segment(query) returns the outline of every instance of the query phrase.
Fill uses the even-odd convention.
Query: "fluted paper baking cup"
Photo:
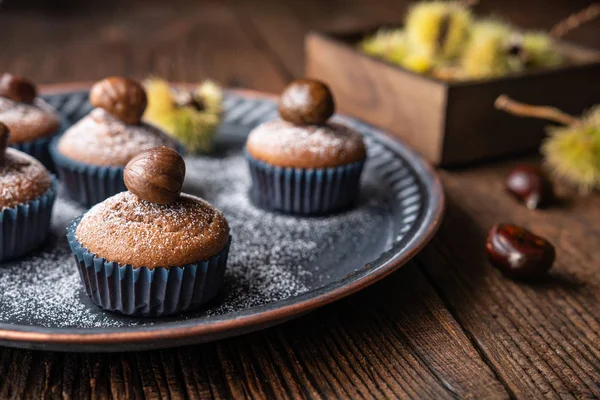
[[[67,194],[71,199],[89,208],[120,192],[127,190],[123,179],[124,167],[120,166],[102,166],[89,164],[73,160],[61,154],[58,150],[58,143],[60,136],[53,138],[49,148],[52,158],[55,164],[58,175],[64,186]],[[184,154],[181,145],[177,145],[177,150],[180,154]]]
[[[35,199],[20,205],[0,211],[0,261],[7,260],[20,257],[37,248],[44,242],[48,235],[50,227],[52,208],[56,197],[57,185],[56,179],[52,178],[52,184],[50,188],[46,193]]]
[[[123,178],[124,167],[108,166],[101,166],[83,163],[71,159],[61,154],[57,148],[59,136],[50,143],[50,153],[54,161],[58,175],[64,186],[66,192],[69,197],[88,208],[116,194],[126,190]]]
[[[250,190],[250,198],[260,207],[280,211],[286,213],[305,215],[323,214],[341,210],[350,207],[358,197],[360,186],[360,178],[364,165],[364,160],[332,168],[311,169],[276,167],[252,157],[249,153],[244,152],[248,162],[253,184]]]
[[[9,146],[11,147],[28,154],[40,161],[46,168],[52,172],[56,172],[54,162],[50,154],[49,148],[52,141],[56,136],[60,136],[69,125],[67,121],[63,120],[58,131],[52,135],[31,141],[19,143],[13,143]]]
[[[106,310],[137,317],[157,317],[176,314],[196,309],[216,296],[222,286],[231,240],[231,235],[227,245],[218,254],[204,261],[177,267],[136,268],[129,264],[123,265],[98,257],[82,246],[76,238],[76,229],[82,217],[78,217],[67,227],[67,238],[75,258],[86,293],[97,305]]]

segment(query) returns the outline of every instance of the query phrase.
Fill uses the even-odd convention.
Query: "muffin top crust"
[[[60,120],[58,114],[48,103],[37,97],[32,104],[17,102],[5,97],[0,97],[0,120],[9,127],[11,132],[10,143],[21,143],[35,140],[50,136],[56,133],[60,126]]]
[[[58,152],[73,160],[88,164],[104,166],[124,166],[137,154],[144,150],[155,147],[164,146],[177,149],[177,142],[161,130],[151,125],[144,123],[133,125],[127,124],[100,108],[96,108],[66,131],[58,143]]]
[[[32,157],[22,152],[11,148],[7,148],[2,163],[0,163],[0,210],[14,207],[20,204],[26,203],[39,197],[48,191],[52,184],[51,178],[48,172],[42,164]]]
[[[251,156],[274,166],[300,168],[323,168],[336,167],[363,160],[366,156],[366,149],[361,135],[350,127],[336,122],[329,122],[319,125],[299,125],[280,119],[276,119],[264,123],[255,128],[249,135],[246,145],[246,149]]]
[[[75,235],[78,241],[92,253],[111,262],[116,262],[122,265],[129,264],[135,267],[168,267],[181,266],[206,260],[220,252],[227,245],[229,238],[229,226],[223,214],[206,201],[194,196],[182,194],[176,202],[166,205],[155,204],[141,199],[130,192],[122,192],[96,205],[86,213],[80,222]]]

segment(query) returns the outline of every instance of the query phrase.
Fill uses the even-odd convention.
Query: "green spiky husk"
[[[371,35],[365,38],[358,44],[358,48],[365,53],[375,57],[382,58],[395,63],[400,64],[407,51],[407,46],[406,37],[403,31],[399,29],[394,29],[390,30],[386,29],[382,29]]]
[[[222,92],[219,86],[212,82],[207,81],[198,86],[193,93],[194,98],[204,107],[200,110],[190,105],[178,105],[175,98],[174,93],[167,82],[161,79],[153,78],[145,82],[148,98],[148,107],[144,115],[144,119],[164,130],[182,143],[188,152],[197,153],[207,153],[212,151],[214,139],[219,124],[222,111]]]
[[[440,79],[451,80],[489,79],[523,71],[529,68],[551,68],[564,64],[567,60],[560,52],[549,35],[542,32],[521,32],[509,24],[497,19],[489,19],[475,20],[467,6],[461,2],[436,0],[419,2],[411,6],[407,15],[404,29],[382,29],[361,41],[357,46],[360,51],[418,73],[431,75]],[[518,46],[522,47],[520,52],[513,51]]]
[[[508,25],[502,22],[494,20],[486,20],[475,23],[473,28],[472,35],[461,61],[461,66],[466,77],[471,78],[483,79],[501,76],[514,72],[521,71],[524,67],[523,63],[518,57],[510,55],[507,51],[511,38],[514,33],[513,29]]]
[[[469,35],[473,19],[471,12],[467,6],[459,2],[451,1],[432,1],[430,2],[419,2],[410,7],[407,15],[405,26],[407,38],[412,48],[427,56],[440,62],[450,61],[459,57],[463,50],[466,41]],[[446,32],[442,32],[445,28]]]
[[[358,48],[365,53],[375,57],[380,58],[409,70],[420,73],[427,73],[433,68],[434,62],[432,58],[411,47],[406,39],[405,32],[399,29],[393,30],[381,30],[366,38],[358,44]]]
[[[596,106],[586,113],[579,124],[572,125],[565,127],[554,127],[548,128],[549,136],[542,145],[542,152],[545,158],[545,162],[554,174],[579,188],[581,192],[586,193],[595,189],[600,189],[600,106]]]
[[[543,32],[528,32],[523,35],[523,43],[522,45],[527,58],[527,63],[529,67],[538,68],[550,68],[562,65],[565,61],[565,57],[557,50],[553,39],[547,34]]]

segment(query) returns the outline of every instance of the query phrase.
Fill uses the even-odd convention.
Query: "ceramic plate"
[[[39,349],[70,351],[119,351],[161,348],[209,341],[253,331],[279,323],[341,298],[368,286],[406,263],[430,240],[440,222],[443,210],[443,191],[439,180],[431,168],[415,153],[371,127],[350,118],[336,116],[341,121],[351,125],[365,135],[369,156],[362,182],[362,193],[356,208],[326,217],[297,217],[268,212],[255,207],[248,198],[249,176],[241,150],[248,132],[258,124],[277,116],[276,103],[271,96],[245,91],[231,91],[226,93],[224,118],[215,151],[211,156],[186,156],[187,173],[184,191],[201,196],[223,210],[230,223],[233,240],[224,286],[219,297],[198,311],[174,317],[155,319],[130,318],[103,311],[92,303],[81,290],[78,273],[64,236],[66,224],[86,210],[67,199],[61,191],[54,209],[51,237],[42,249],[20,260],[0,264],[0,345]],[[63,90],[44,95],[71,123],[90,111],[86,90]]]

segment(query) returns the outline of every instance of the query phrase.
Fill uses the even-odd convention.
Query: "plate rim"
[[[308,298],[289,304],[264,310],[258,307],[259,311],[232,318],[216,318],[210,322],[202,324],[193,324],[195,319],[176,321],[177,326],[153,325],[138,327],[109,328],[116,331],[106,332],[96,332],[105,328],[89,328],[92,332],[64,332],[65,330],[82,328],[63,328],[26,326],[0,322],[0,343],[22,347],[33,346],[57,346],[69,344],[83,346],[94,345],[112,347],[122,345],[146,345],[153,341],[176,341],[197,336],[198,338],[221,334],[226,337],[226,332],[244,331],[248,332],[289,320],[355,293],[382,279],[398,269],[409,261],[430,242],[440,225],[445,211],[445,196],[441,179],[428,161],[397,138],[393,138],[377,128],[373,128],[377,140],[401,155],[422,179],[423,186],[428,195],[423,217],[420,224],[406,243],[402,254],[397,253],[383,263],[372,273],[356,277],[352,273],[337,281],[305,293],[313,293]],[[80,91],[89,89],[93,82],[76,82],[63,84],[39,85],[40,94],[48,95]],[[277,100],[276,94],[247,89],[227,89],[228,92],[250,97]],[[179,86],[190,86],[190,83],[174,83]],[[102,351],[101,346],[95,351]]]

